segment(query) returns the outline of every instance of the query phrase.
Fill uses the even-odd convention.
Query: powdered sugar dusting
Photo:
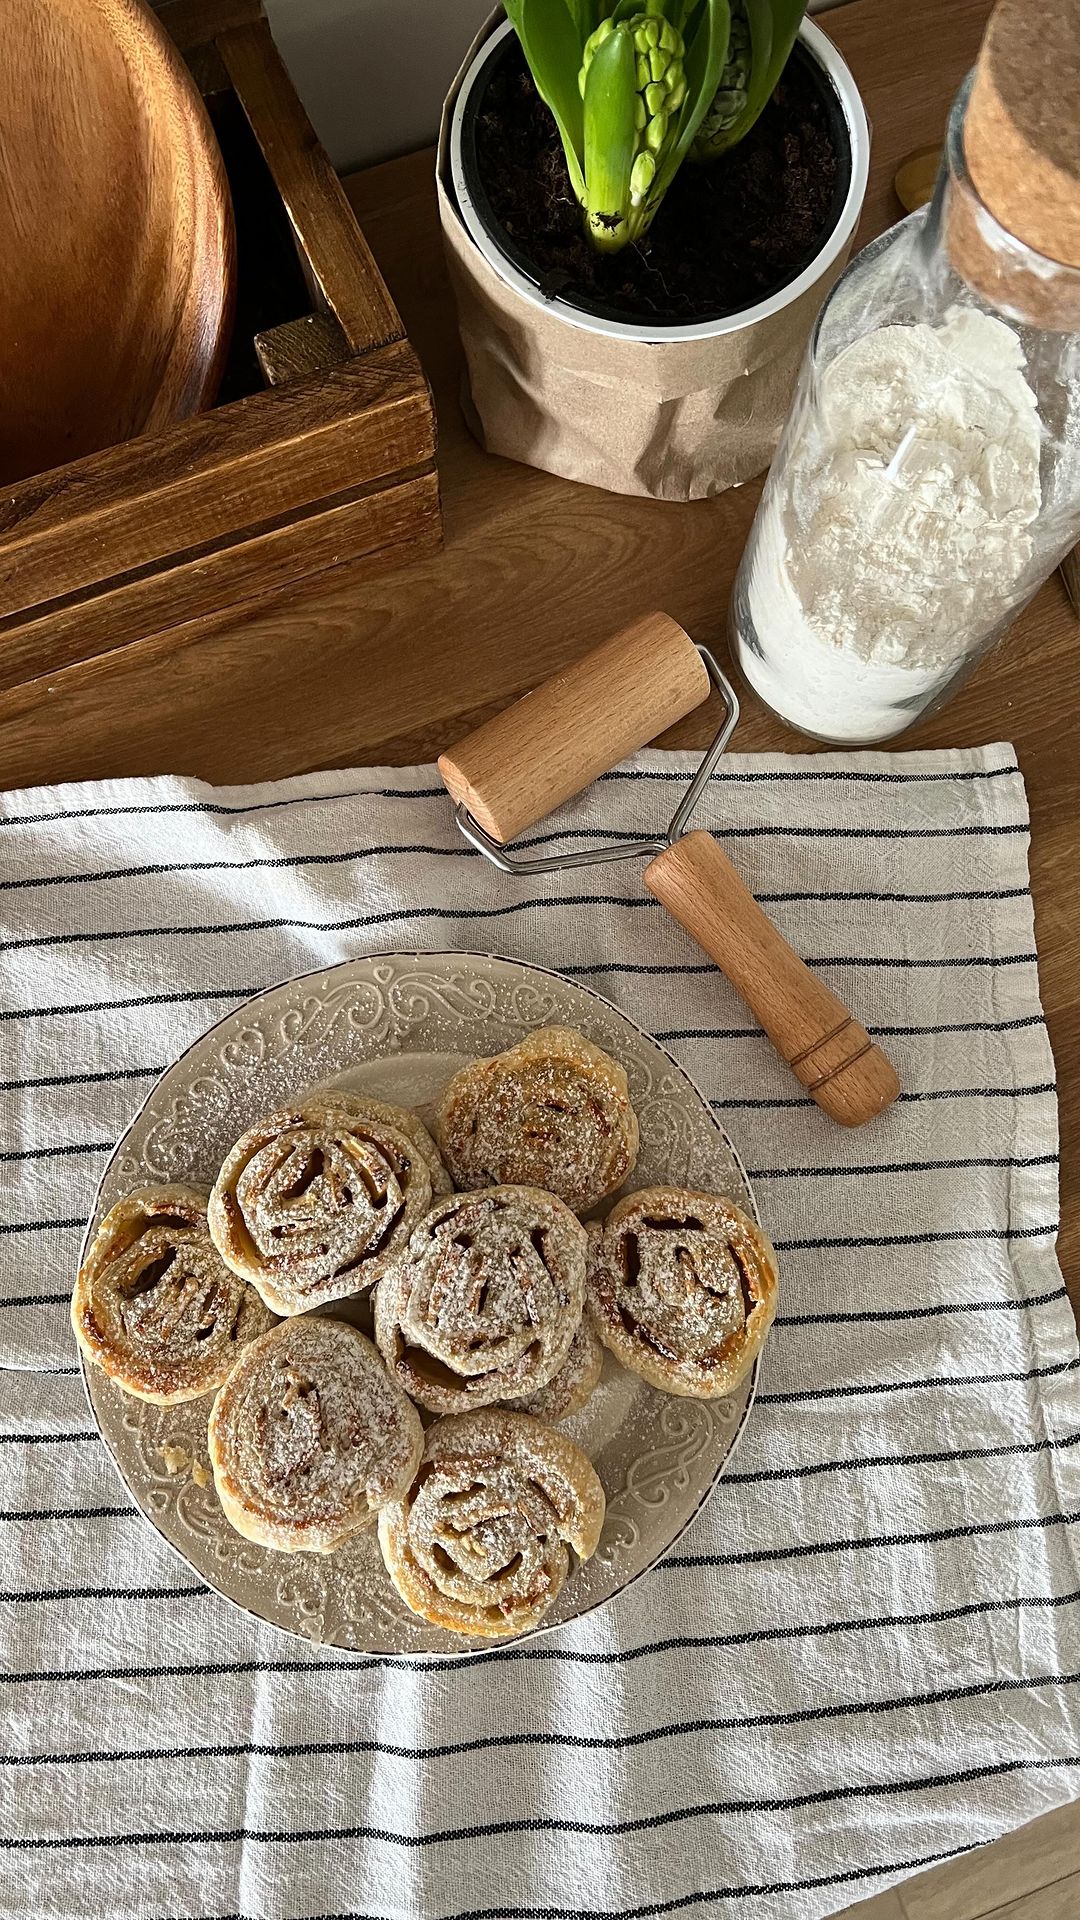
[[[603,1492],[590,1462],[571,1441],[537,1421],[497,1408],[438,1422],[428,1433],[421,1470],[406,1500],[386,1510],[380,1520],[380,1543],[394,1582],[413,1611],[462,1631],[498,1636],[534,1625],[553,1604],[571,1568],[570,1546],[584,1559],[594,1551],[603,1517]]]
[[[525,1187],[497,1187],[486,1191],[454,1196],[434,1206],[377,1292],[376,1333],[381,1352],[408,1393],[432,1411],[456,1412],[520,1395],[524,1390],[545,1385],[562,1366],[581,1318],[584,1299],[586,1233],[568,1209],[551,1195]]]
[[[588,1319],[583,1316],[566,1358],[559,1370],[547,1384],[526,1398],[510,1402],[517,1410],[545,1421],[562,1420],[581,1410],[594,1392],[600,1380],[603,1361],[603,1348]]]
[[[249,1348],[214,1405],[209,1434],[216,1481],[224,1502],[232,1500],[270,1546],[331,1546],[368,1517],[370,1510],[399,1495],[412,1477],[420,1453],[421,1429],[415,1411],[385,1371],[372,1344],[355,1329],[323,1316],[304,1316],[282,1324]]]
[[[616,1188],[632,1169],[638,1152],[638,1131],[625,1073],[609,1056],[578,1033],[562,1028],[541,1029],[503,1055],[475,1062],[452,1079],[435,1119],[437,1136],[454,1181],[461,1188],[507,1185],[533,1186],[555,1193],[577,1212],[586,1210]]]
[[[727,1392],[744,1376],[775,1312],[775,1264],[770,1247],[754,1224],[725,1198],[655,1187],[629,1197],[615,1208],[604,1227],[590,1228],[588,1312],[602,1340],[622,1363],[662,1389],[706,1397]]]

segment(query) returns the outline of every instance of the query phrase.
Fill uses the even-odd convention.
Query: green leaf
[[[599,23],[600,11],[598,0],[564,0],[569,11],[577,32],[580,46],[582,46]]]
[[[745,108],[731,126],[709,144],[709,158],[735,146],[753,126],[771,97],[786,65],[806,10],[806,0],[744,0],[750,32],[753,58]]]
[[[556,120],[575,196],[583,202],[585,197],[584,162],[584,116],[578,81],[582,46],[577,27],[566,0],[505,0],[506,12],[522,46],[536,89]]]
[[[637,99],[635,50],[628,27],[620,24],[595,52],[587,72],[584,99],[584,167],[586,187],[585,202],[589,237],[600,250],[613,252],[625,244],[631,200],[631,178],[638,142],[634,108]]]
[[[696,26],[687,44],[685,67],[687,82],[687,95],[680,114],[677,131],[662,165],[653,190],[653,197],[658,198],[665,192],[683,160],[714,97],[726,62],[731,26],[730,0],[704,0]]]

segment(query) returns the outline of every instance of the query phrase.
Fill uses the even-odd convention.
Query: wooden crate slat
[[[23,483],[8,496],[0,518],[0,623],[40,601],[52,601],[198,545],[241,542],[251,529],[350,487],[432,461],[434,450],[430,403],[414,354],[403,344],[304,381],[292,383],[187,422],[164,435],[144,438]]]
[[[355,352],[364,352],[403,337],[403,327],[339,181],[309,122],[265,22],[258,21],[215,35],[216,46],[276,182],[297,237],[301,260]]]
[[[433,471],[336,502],[246,540],[240,547],[177,563],[147,580],[144,576],[95,593],[91,599],[35,615],[0,637],[0,691],[103,654],[149,634],[185,627],[201,616],[214,616],[283,591],[292,583],[344,563],[351,565],[376,560],[389,565],[404,544],[413,552],[433,551],[440,539],[438,480]]]
[[[249,24],[264,17],[262,0],[156,0],[155,10],[175,43],[186,53],[207,43],[221,31]]]
[[[310,375],[341,363],[349,358],[349,349],[341,329],[336,321],[322,313],[313,313],[282,324],[255,336],[255,349],[264,378],[271,387]]]

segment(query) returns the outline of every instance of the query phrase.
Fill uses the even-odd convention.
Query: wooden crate
[[[0,499],[0,690],[138,640],[166,637],[185,643],[334,566],[348,563],[368,573],[438,546],[441,539],[434,414],[427,383],[344,192],[300,104],[257,0],[164,0],[157,10],[193,69],[225,153],[237,220],[239,263],[236,326],[217,406],[160,434],[144,436],[18,483]]]

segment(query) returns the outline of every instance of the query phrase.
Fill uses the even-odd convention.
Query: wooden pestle
[[[540,820],[597,777],[699,705],[709,694],[709,676],[687,633],[667,616],[656,612],[639,620],[481,726],[440,757],[439,770],[450,794],[501,845]],[[844,1126],[859,1126],[889,1106],[900,1088],[889,1060],[833,993],[799,959],[754,899],[717,843],[705,832],[691,832],[655,857],[645,870],[645,884],[723,971],[819,1106]]]

